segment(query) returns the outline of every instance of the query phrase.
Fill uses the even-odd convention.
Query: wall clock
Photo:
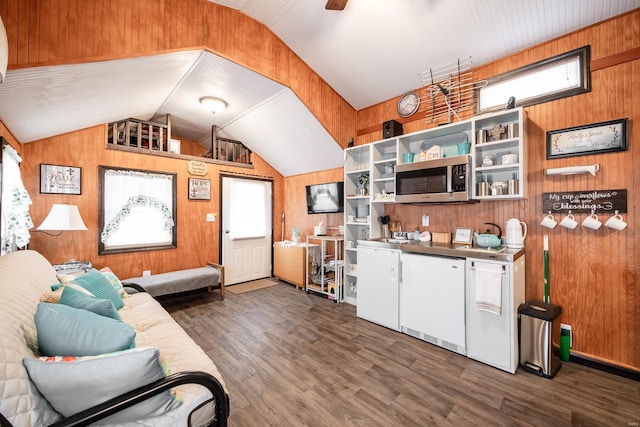
[[[400,117],[408,117],[416,113],[419,107],[420,103],[420,98],[418,94],[414,91],[410,91],[402,95],[398,101],[397,107],[397,111]]]

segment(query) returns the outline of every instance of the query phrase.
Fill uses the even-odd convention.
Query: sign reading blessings
[[[590,213],[593,211],[596,213],[612,213],[617,210],[621,213],[627,213],[627,189],[618,189],[616,190],[591,190],[576,192],[559,192],[543,193],[543,213],[568,213],[569,210],[573,213]]]

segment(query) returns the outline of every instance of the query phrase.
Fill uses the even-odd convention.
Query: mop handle
[[[548,235],[544,235],[544,302],[549,304],[549,278],[548,280],[549,272],[549,259],[548,252],[549,248]]]

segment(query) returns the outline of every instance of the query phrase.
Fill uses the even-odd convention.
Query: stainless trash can
[[[560,357],[553,352],[552,343],[553,323],[560,315],[562,310],[560,306],[538,301],[527,301],[519,307],[519,364],[523,369],[543,377],[553,378],[560,367]]]

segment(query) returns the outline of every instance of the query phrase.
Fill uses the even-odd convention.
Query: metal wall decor
[[[471,57],[459,59],[456,62],[428,70],[420,73],[420,78],[424,87],[421,99],[425,104],[425,121],[433,122],[446,115],[450,124],[453,115],[459,121],[458,113],[469,109],[473,104],[474,90],[487,85],[486,79],[474,83]]]
[[[211,196],[211,180],[207,179],[188,178],[188,198],[194,200],[210,200]]]

